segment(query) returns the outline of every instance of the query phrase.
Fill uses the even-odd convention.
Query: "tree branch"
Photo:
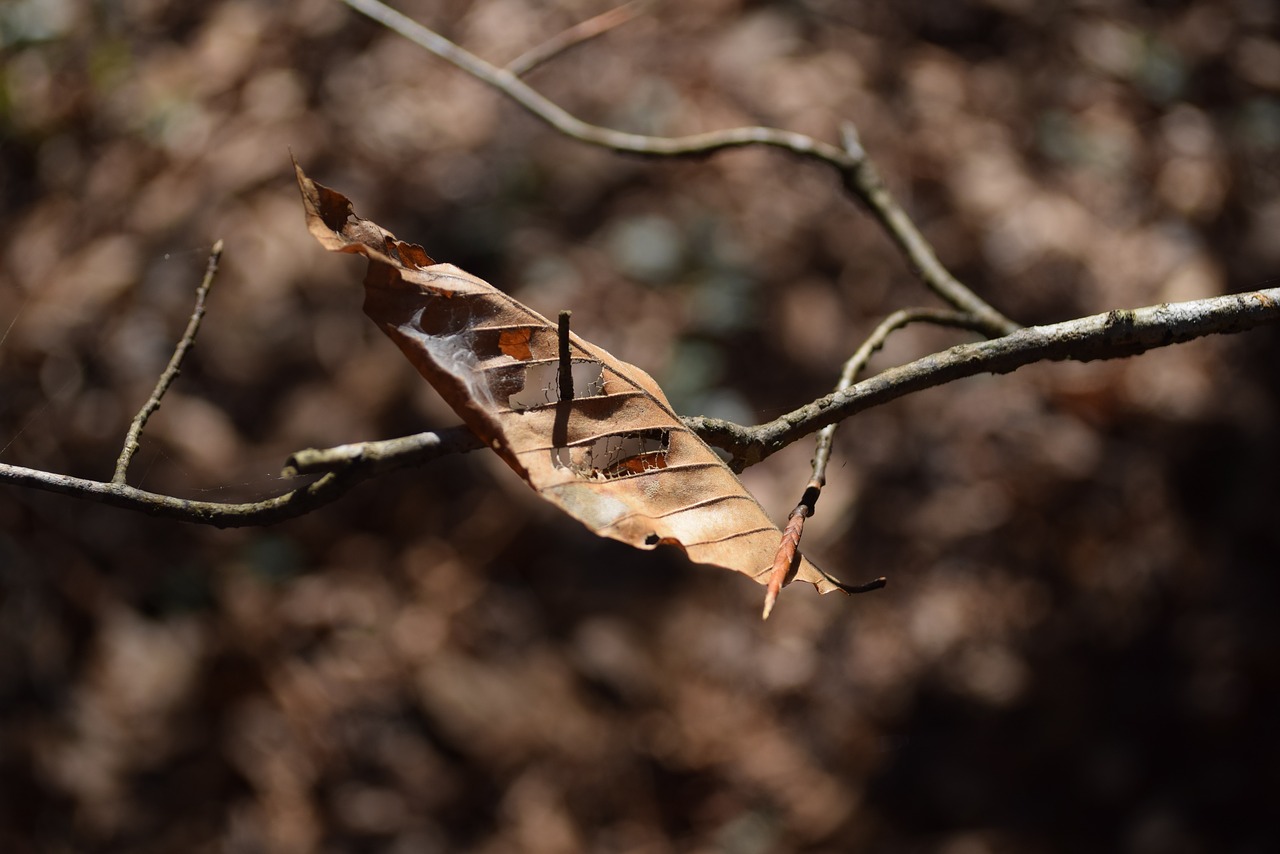
[[[858,413],[915,392],[981,373],[1007,373],[1034,362],[1054,360],[1087,361],[1120,358],[1214,334],[1236,333],[1280,322],[1280,287],[1187,302],[1116,311],[1051,325],[1025,328],[1003,338],[963,345],[896,367],[799,408],[777,420],[753,427],[699,416],[682,419],[708,443],[730,452],[735,471],[759,462],[803,436]],[[479,440],[463,427],[385,441],[355,444],[324,450],[299,451],[289,460],[294,472],[329,472],[314,483],[262,502],[239,504],[192,501],[152,493],[124,485],[87,480],[0,463],[0,482],[44,490],[161,516],[222,527],[264,525],[301,515],[340,496],[360,481],[384,472],[483,447]]]
[[[971,313],[980,320],[984,332],[990,336],[1005,335],[1019,326],[982,300],[947,271],[908,216],[894,200],[858,140],[852,124],[844,125],[842,147],[793,132],[764,127],[742,127],[679,137],[659,137],[627,133],[594,125],[579,119],[523,82],[513,70],[498,68],[377,0],[343,0],[346,4],[504,94],[557,131],[581,142],[621,152],[658,157],[703,156],[731,148],[758,145],[778,148],[802,158],[814,160],[837,170],[844,187],[859,200],[891,237],[925,285],[957,309]]]
[[[276,497],[255,503],[233,504],[190,500],[149,492],[124,484],[94,481],[17,466],[0,464],[0,481],[141,512],[150,515],[224,528],[271,524],[302,515],[337,498],[370,474],[353,472],[330,473],[308,485]]]
[[[127,485],[125,478],[130,460],[137,451],[143,428],[180,372],[181,363],[196,339],[205,310],[205,301],[216,274],[223,247],[220,240],[213,247],[188,325],[148,400],[132,421],[111,482],[101,482],[0,463],[0,481],[180,520],[223,527],[265,525],[302,515],[335,499],[360,482],[388,470],[424,463],[445,454],[462,453],[484,446],[465,426],[385,441],[345,445],[325,450],[302,450],[288,460],[284,477],[322,472],[320,479],[270,499],[249,503],[224,503],[188,500],[149,492]]]
[[[502,93],[562,134],[585,143],[617,151],[646,156],[683,156],[706,155],[723,149],[753,145],[772,146],[846,170],[856,168],[856,161],[841,148],[798,133],[763,127],[746,127],[671,138],[628,133],[591,124],[576,117],[526,84],[512,71],[495,66],[459,46],[443,36],[376,0],[343,0],[347,5],[427,50]]]
[[[1038,361],[1086,361],[1121,358],[1210,335],[1236,333],[1280,322],[1280,288],[1128,310],[1118,310],[1050,325],[1023,328],[1002,338],[957,346],[886,371],[841,391],[832,393],[766,424],[750,427],[704,417],[685,418],[685,423],[709,443],[730,452],[735,471],[759,462],[802,436],[868,409],[916,392],[982,373],[1007,373]]]

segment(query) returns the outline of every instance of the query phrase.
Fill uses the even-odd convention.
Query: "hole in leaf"
[[[647,430],[608,435],[587,444],[556,449],[552,451],[554,464],[562,468],[569,468],[582,477],[600,480],[608,480],[636,475],[667,468],[670,442],[670,430],[656,428]]]
[[[524,371],[524,384],[520,392],[508,396],[508,405],[512,410],[519,411],[559,402],[559,364],[556,360],[526,364]],[[603,365],[595,361],[573,361],[572,366],[574,398],[599,396],[604,392]]]
[[[656,533],[649,533],[644,539],[644,545],[657,545],[660,541],[660,536]]]

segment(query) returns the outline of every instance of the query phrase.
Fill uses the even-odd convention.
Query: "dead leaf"
[[[365,312],[399,347],[470,428],[542,496],[599,534],[648,550],[662,544],[679,545],[691,560],[741,572],[765,584],[782,534],[722,460],[679,420],[658,385],[643,371],[570,334],[574,396],[560,401],[557,326],[491,285],[451,265],[435,263],[420,246],[404,243],[371,221],[356,217],[346,196],[310,180],[295,163],[310,232],[327,249],[367,257]],[[800,555],[787,579],[808,581],[825,593],[843,586]]]

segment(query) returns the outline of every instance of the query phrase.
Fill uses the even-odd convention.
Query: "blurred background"
[[[1108,363],[1041,365],[931,390],[846,421],[805,552],[849,582],[888,575],[888,589],[852,599],[789,587],[767,625],[759,621],[762,588],[736,575],[601,540],[536,497],[494,458],[476,452],[373,480],[314,514],[267,529],[219,531],[0,485],[0,847],[7,851],[448,852],[1263,852],[1276,844],[1269,816],[1279,784],[1280,335],[1267,329]],[[108,480],[123,436],[182,332],[212,242],[227,244],[203,331],[178,382],[148,427],[129,479],[142,488],[210,501],[252,501],[290,488],[278,473],[291,450],[403,435],[458,420],[360,311],[362,263],[323,252],[306,233],[288,152],[372,219],[549,314],[571,307],[576,332],[655,375],[679,411],[760,423],[830,390],[843,361],[886,312],[934,301],[828,171],[759,149],[682,162],[619,157],[559,137],[483,86],[332,0],[9,0],[0,7],[0,462]],[[625,130],[668,135],[763,123],[831,139],[847,119],[947,266],[1004,312],[1026,324],[1276,284],[1280,255],[1280,12],[1273,2],[757,2],[668,3],[530,73],[529,82],[582,118]],[[610,5],[597,0],[400,0],[397,7],[499,65]],[[807,439],[743,476],[780,522],[809,478]],[[968,339],[964,333],[914,328],[897,335],[872,366],[886,367]]]

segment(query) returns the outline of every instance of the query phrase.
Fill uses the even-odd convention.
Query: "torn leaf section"
[[[608,435],[587,443],[552,450],[553,464],[560,468],[568,468],[580,477],[596,480],[612,480],[667,469],[670,449],[670,429],[649,429]]]

